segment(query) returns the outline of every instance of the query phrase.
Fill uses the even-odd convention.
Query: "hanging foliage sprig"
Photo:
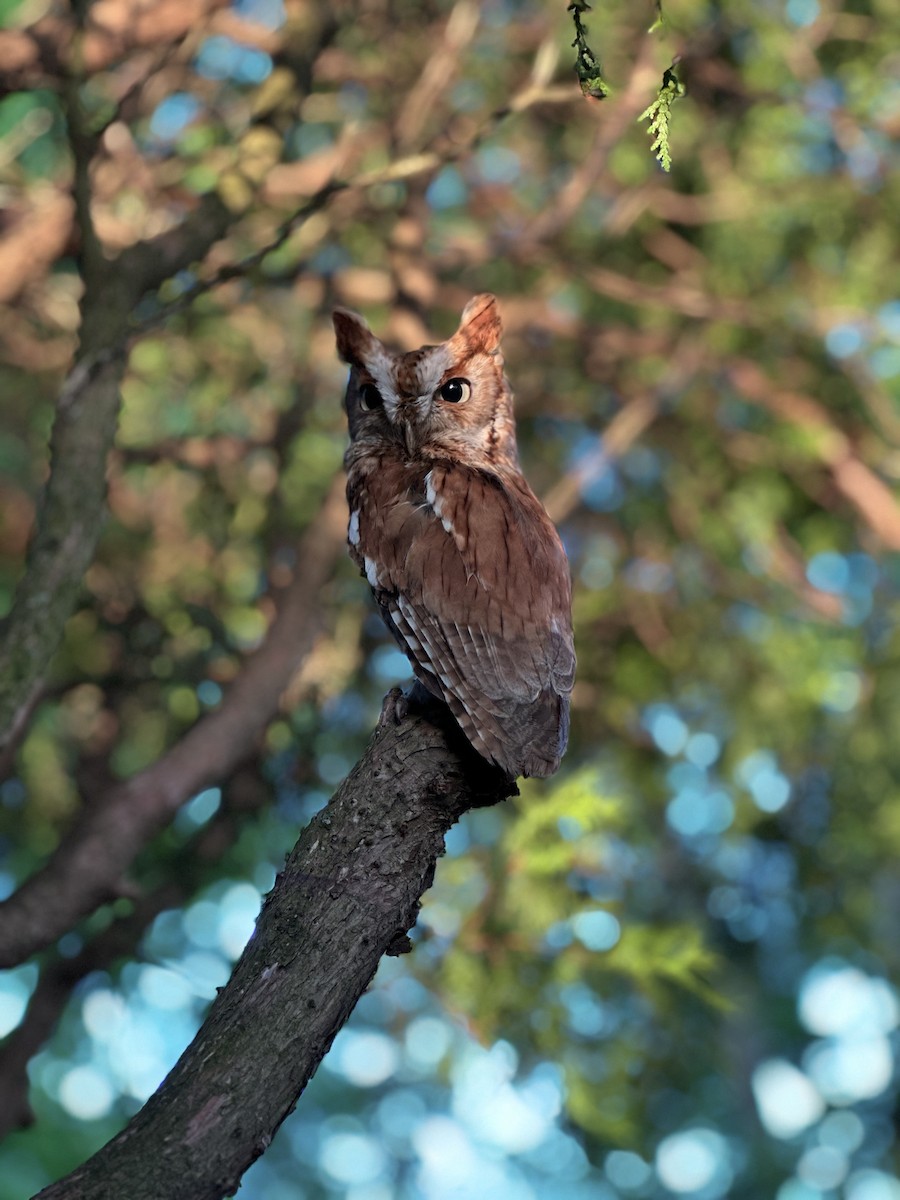
[[[577,51],[575,68],[583,95],[593,99],[603,99],[609,94],[610,89],[604,78],[599,61],[587,43],[587,29],[582,20],[582,14],[590,10],[590,5],[584,0],[573,0],[566,11],[572,12],[576,35],[572,45]]]
[[[649,120],[648,132],[653,139],[651,149],[665,172],[670,171],[672,162],[669,141],[671,110],[674,101],[685,94],[685,86],[675,75],[676,59],[664,73],[656,98],[644,111],[637,120]],[[587,42],[587,29],[581,17],[592,9],[587,0],[573,0],[566,9],[572,13],[575,30],[575,39],[571,45],[577,50],[575,69],[583,95],[593,99],[605,99],[612,90],[605,78],[598,58]],[[666,29],[666,22],[661,0],[655,0],[655,18],[648,32],[655,33]]]
[[[651,147],[664,171],[669,172],[671,168],[671,157],[669,145],[669,130],[671,118],[671,108],[675,100],[683,96],[685,92],[684,84],[679,81],[674,73],[674,64],[664,72],[661,85],[656,98],[639,116],[638,121],[649,120],[648,133],[654,137]]]

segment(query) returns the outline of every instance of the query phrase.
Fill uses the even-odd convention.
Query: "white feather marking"
[[[452,360],[449,346],[442,345],[434,348],[430,354],[419,362],[417,366],[417,373],[421,396],[431,397],[444,375],[451,365]]]
[[[462,549],[463,539],[458,537],[451,521],[443,512],[443,502],[441,497],[435,489],[433,479],[433,472],[429,471],[425,477],[425,484],[426,500],[440,521],[445,531],[453,537],[457,544],[458,548]]]
[[[355,510],[351,513],[348,528],[348,540],[351,545],[358,546],[360,541],[359,520],[359,512]]]
[[[363,365],[369,373],[383,400],[385,409],[391,419],[395,413],[399,398],[396,389],[393,359],[383,346],[379,345],[363,359]]]
[[[368,581],[373,588],[378,587],[379,581],[377,563],[372,559],[365,555],[364,560],[365,573]]]
[[[435,490],[433,482],[433,472],[429,471],[426,475],[424,481],[426,498],[428,503],[437,515],[440,516],[440,500]]]

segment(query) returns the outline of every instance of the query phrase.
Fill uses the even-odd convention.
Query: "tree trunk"
[[[447,830],[469,808],[494,803],[515,792],[515,787],[464,744],[458,731],[437,714],[396,716],[399,692],[388,696],[379,725],[363,758],[330,801],[303,832],[265,902],[253,934],[228,983],[215,1000],[201,1029],[166,1080],[127,1127],[86,1163],[40,1193],[41,1200],[216,1200],[234,1193],[244,1172],[268,1145],[371,980],[383,953],[402,953],[411,946],[405,934],[415,922],[422,893],[430,886]]]

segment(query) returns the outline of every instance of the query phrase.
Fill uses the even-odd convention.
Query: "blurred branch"
[[[166,881],[151,893],[136,900],[131,912],[115,920],[72,957],[59,957],[44,965],[22,1022],[0,1045],[0,1092],[5,1102],[0,1111],[0,1141],[10,1132],[29,1126],[33,1119],[29,1098],[28,1062],[52,1036],[78,982],[93,972],[109,970],[121,959],[135,956],[136,948],[146,930],[160,912],[183,905],[201,887],[210,870],[218,874],[223,852],[238,838],[248,812],[259,809],[269,798],[269,789],[248,771],[229,782],[219,812],[167,862]]]
[[[60,393],[50,447],[51,466],[26,567],[0,638],[0,756],[24,730],[25,720],[62,635],[63,626],[71,612],[100,535],[105,508],[107,458],[115,433],[120,399],[119,386],[125,368],[127,343],[133,332],[132,313],[146,294],[202,258],[240,216],[216,193],[206,194],[177,227],[127,248],[112,262],[105,258],[91,219],[90,168],[97,140],[85,130],[78,93],[78,79],[96,67],[90,46],[100,27],[91,8],[83,30],[69,19],[64,49],[59,47],[58,73],[63,82],[74,162],[75,207],[81,228],[84,277],[78,357]],[[324,12],[308,42],[310,62],[331,39],[337,27],[333,15]],[[164,2],[154,6],[154,17],[164,30],[178,7]],[[109,23],[116,10],[104,5],[103,17]],[[200,8],[204,14],[218,2],[211,0]],[[186,0],[181,10],[194,7]]]
[[[900,506],[892,491],[857,454],[848,436],[837,426],[828,412],[814,399],[799,393],[779,389],[755,363],[743,359],[733,366],[730,373],[732,383],[745,398],[766,408],[779,418],[806,429],[813,434],[812,443],[818,458],[828,469],[836,489],[857,511],[875,535],[889,550],[900,550]]]
[[[0,1141],[9,1133],[28,1127],[34,1119],[28,1097],[29,1089],[28,1064],[52,1035],[76,985],[90,972],[108,969],[117,959],[134,954],[135,945],[148,925],[158,913],[183,901],[183,890],[175,883],[168,883],[150,895],[140,900],[131,914],[116,921],[69,959],[61,957],[44,967],[21,1024],[0,1045],[0,1093],[5,1098],[0,1113]]]
[[[606,268],[594,268],[586,274],[587,281],[600,293],[617,300],[636,305],[651,305],[673,310],[697,319],[729,320],[741,325],[752,325],[760,320],[759,315],[752,312],[751,306],[741,301],[710,295],[695,284],[679,280],[677,276],[669,283],[658,285],[644,283]]]
[[[622,457],[658,417],[667,399],[685,388],[702,363],[705,351],[702,341],[695,337],[684,336],[669,354],[669,367],[662,385],[654,391],[635,396],[619,410],[599,437],[596,448],[572,467],[543,497],[544,506],[555,523],[560,523],[568,518],[580,503],[583,488],[608,465]]]
[[[92,559],[101,526],[105,495],[105,462],[113,440],[119,403],[119,384],[124,367],[124,353],[105,349],[83,355],[73,368],[60,393],[50,447],[51,471],[39,511],[38,530],[28,554],[26,568],[0,636],[0,753],[13,742],[24,723],[82,585],[83,576]]]
[[[880,433],[884,438],[896,446],[900,446],[900,418],[894,398],[886,387],[873,374],[863,355],[857,354],[838,360],[837,365],[852,384]]]
[[[73,608],[101,532],[105,507],[107,458],[114,439],[120,401],[120,383],[125,367],[129,314],[143,293],[204,254],[233,218],[218,196],[206,197],[177,228],[124,252],[116,262],[107,264],[93,234],[83,143],[76,152],[76,205],[81,221],[85,255],[85,279],[79,354],[60,392],[50,446],[50,473],[39,511],[37,530],[29,550],[25,572],[0,635],[0,753],[10,745],[58,647],[64,625]]]
[[[622,456],[660,414],[660,399],[656,394],[648,393],[630,399],[615,415],[598,441],[597,447],[556,483],[543,497],[543,503],[552,520],[557,524],[567,519],[579,504],[584,486],[606,466]]]
[[[78,31],[73,42],[72,59],[76,60],[64,76],[62,89],[68,139],[73,161],[73,194],[76,218],[80,235],[80,265],[86,291],[92,287],[95,279],[104,266],[102,248],[95,229],[91,209],[90,167],[98,145],[97,136],[90,131],[82,106],[80,88],[83,81],[83,52],[85,36],[83,30],[83,11],[77,9]]]
[[[532,243],[546,240],[565,228],[608,167],[608,155],[646,103],[647,94],[657,76],[652,36],[645,35],[635,54],[633,64],[625,87],[598,110],[597,129],[593,143],[580,165],[554,199],[521,233],[517,240],[517,250],[523,250]]]
[[[0,303],[5,304],[15,301],[30,281],[43,275],[53,262],[62,254],[71,235],[75,207],[70,196],[50,186],[32,188],[27,198],[28,207],[18,212],[8,209],[4,214],[7,224],[0,237]],[[8,318],[4,316],[4,326]]]
[[[342,480],[337,481],[299,547],[297,571],[281,602],[277,615],[261,647],[249,658],[229,688],[219,709],[203,718],[159,760],[88,807],[43,868],[0,905],[0,965],[13,966],[54,941],[89,911],[122,891],[124,874],[147,841],[172,818],[182,804],[198,791],[226,777],[251,752],[278,708],[281,695],[313,646],[322,618],[319,594],[343,548],[345,509]]]
[[[460,742],[458,736],[418,715],[396,722],[397,692],[388,695],[380,723],[364,756],[324,810],[312,819],[288,858],[227,987],[218,994],[200,1031],[155,1095],[119,1135],[81,1167],[40,1193],[42,1200],[106,1195],[139,1200],[217,1200],[234,1192],[244,1171],[267,1147],[372,978],[382,955],[402,953],[411,947],[406,932],[414,925],[422,893],[430,886],[447,831],[468,808],[499,802],[516,789]]]
[[[135,333],[142,334],[189,306],[202,295],[231,280],[245,277],[262,264],[265,258],[282,247],[286,242],[310,217],[319,212],[332,197],[341,193],[361,191],[374,185],[434,174],[448,164],[462,160],[478,148],[506,118],[525,111],[537,104],[561,100],[568,103],[572,96],[568,90],[542,86],[531,79],[509,103],[494,111],[467,137],[457,143],[448,143],[440,150],[425,150],[401,157],[383,167],[368,171],[346,180],[334,178],[327,182],[283,223],[270,241],[243,259],[220,268],[208,278],[189,287],[174,300],[160,307],[136,326]]]
[[[436,101],[444,92],[458,71],[460,57],[475,35],[480,17],[479,5],[472,0],[458,0],[451,12],[439,42],[425,64],[418,80],[408,93],[395,122],[396,144],[405,149],[412,145],[423,128]]]
[[[228,8],[228,0],[156,0],[151,6],[136,0],[119,0],[88,9],[79,55],[79,67],[88,74],[108,68],[137,50],[181,40],[219,9]],[[0,94],[41,86],[55,85],[67,72],[67,64],[74,40],[78,38],[79,21],[73,12],[53,12],[24,29],[0,31],[0,60],[4,67],[0,83]]]
[[[133,332],[138,335],[142,335],[189,307],[200,297],[231,280],[244,278],[261,265],[265,258],[282,247],[293,234],[314,214],[321,210],[332,196],[346,189],[349,185],[335,180],[327,183],[306,203],[294,212],[279,228],[275,236],[261,248],[235,263],[226,264],[205,280],[201,280],[186,289],[174,300],[161,306],[135,325]],[[144,270],[153,271],[153,255],[142,251],[140,256]],[[157,281],[161,283],[170,276],[165,275]],[[169,238],[166,233],[161,238]]]

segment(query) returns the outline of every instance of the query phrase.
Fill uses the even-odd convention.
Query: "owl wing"
[[[567,741],[569,700],[574,674],[568,564],[555,528],[521,476],[498,474],[442,462],[413,484],[392,478],[389,466],[362,481],[350,479],[351,547],[374,590],[384,618],[411,661],[418,679],[446,702],[476,750],[512,775],[547,775],[556,770]]]

